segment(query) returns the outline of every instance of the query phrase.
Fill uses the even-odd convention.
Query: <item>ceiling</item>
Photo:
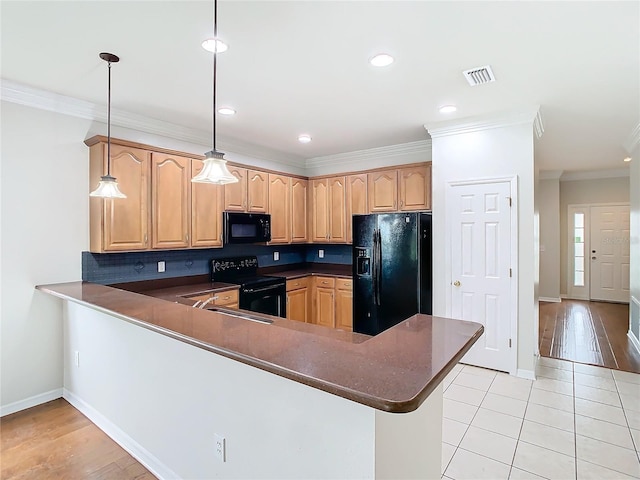
[[[230,45],[228,52],[218,55],[218,105],[231,105],[238,111],[234,117],[217,116],[217,138],[246,142],[273,150],[291,158],[306,159],[429,139],[424,124],[496,113],[539,104],[545,134],[535,143],[535,158],[540,169],[569,171],[622,168],[626,153],[623,146],[640,123],[640,2],[496,1],[374,1],[251,1],[220,0],[218,7],[218,35]],[[213,3],[209,1],[42,1],[1,1],[2,79],[106,106],[107,68],[97,53],[105,51],[117,54],[122,60],[112,68],[112,108],[211,133],[212,89],[212,55],[200,47],[202,40],[213,35]],[[470,87],[461,71],[490,64],[497,82]],[[387,68],[369,66],[368,58],[384,50],[397,60]],[[437,110],[443,104],[456,104],[457,112],[445,115]],[[305,146],[296,140],[300,133],[310,133],[314,140]]]

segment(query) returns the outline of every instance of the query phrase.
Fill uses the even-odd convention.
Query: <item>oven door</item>
[[[244,287],[240,289],[239,307],[241,309],[286,318],[286,284],[279,284],[262,287]]]

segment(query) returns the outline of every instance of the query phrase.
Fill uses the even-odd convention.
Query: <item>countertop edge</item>
[[[482,334],[484,330],[484,326],[477,324],[479,328],[475,334],[467,341],[457,354],[448,361],[435,376],[430,379],[413,397],[405,400],[395,400],[378,397],[348,387],[325,381],[296,372],[284,367],[233,351],[225,349],[180,333],[118,312],[74,297],[54,290],[47,285],[35,285],[36,289],[58,298],[78,304],[109,315],[157,333],[228,358],[297,382],[355,402],[379,410],[390,413],[408,413],[416,410],[435,389]],[[167,301],[157,297],[156,301]]]

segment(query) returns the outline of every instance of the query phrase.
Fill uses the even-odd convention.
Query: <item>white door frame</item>
[[[607,203],[571,204],[567,206],[567,262],[566,266],[567,272],[567,298],[571,299],[584,300],[589,301],[591,297],[590,291],[591,277],[590,261],[591,255],[591,207],[626,206],[630,206],[629,202],[613,202]],[[574,287],[574,270],[575,264],[573,251],[574,227],[574,213],[584,213],[585,217],[585,285],[582,287]]]
[[[511,239],[510,246],[510,262],[512,270],[512,278],[509,295],[510,303],[510,314],[511,322],[510,326],[511,350],[509,372],[512,376],[517,374],[518,343],[518,285],[518,249],[519,245],[518,222],[518,175],[510,177],[501,177],[474,179],[451,181],[447,184],[445,204],[447,208],[447,213],[445,223],[447,241],[445,243],[445,257],[447,265],[451,266],[452,256],[451,248],[452,216],[448,212],[452,203],[453,187],[494,183],[509,183],[511,203],[510,216]],[[445,278],[447,287],[446,296],[446,316],[450,317],[452,313],[453,281],[451,274],[451,268],[447,268]],[[537,341],[537,332],[532,332],[535,336]]]

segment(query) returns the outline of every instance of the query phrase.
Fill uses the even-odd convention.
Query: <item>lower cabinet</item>
[[[313,281],[312,304],[312,323],[329,327],[352,331],[352,280],[332,277],[314,276]]]
[[[353,329],[353,283],[351,279],[345,279],[340,278],[336,279],[335,300],[335,328],[350,331]]]
[[[309,322],[309,306],[310,302],[309,289],[309,277],[305,277],[289,280],[286,283],[286,318],[303,322]]]
[[[239,292],[237,288],[232,290],[213,292],[205,294],[186,297],[195,302],[206,302],[206,305],[218,306],[231,309],[239,309]]]

